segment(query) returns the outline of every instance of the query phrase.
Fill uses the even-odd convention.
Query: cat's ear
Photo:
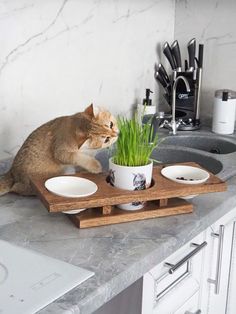
[[[94,118],[96,114],[96,112],[94,111],[96,111],[93,104],[91,104],[91,105],[87,107],[84,111],[86,113],[92,118]]]
[[[100,112],[100,108],[95,106],[92,104],[86,108],[84,112],[90,116],[92,118],[96,117],[97,118]]]
[[[85,113],[92,117],[94,117],[94,111],[93,104],[89,105],[84,111]]]

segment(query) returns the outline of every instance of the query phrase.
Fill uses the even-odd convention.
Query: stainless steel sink
[[[223,166],[221,162],[210,156],[206,156],[202,154],[200,153],[202,152],[196,153],[198,152],[187,151],[179,149],[163,147],[160,146],[158,149],[154,150],[151,157],[156,160],[157,160],[162,163],[170,163],[191,162],[195,162],[202,166],[202,167],[215,174],[219,173],[223,168]]]
[[[236,141],[215,136],[193,135],[180,135],[175,136],[169,136],[164,139],[162,143],[162,144],[167,145],[174,145],[186,147],[193,148],[213,153],[218,154],[228,154],[236,151]]]
[[[177,149],[160,146],[154,150],[151,157],[156,160],[162,163],[170,163],[191,162],[195,162],[199,164],[206,169],[215,174],[219,173],[223,168],[223,166],[221,162],[212,157],[201,154],[201,152],[194,152]],[[100,161],[102,165],[104,170],[106,171],[108,170],[108,166],[109,152],[106,150],[104,150],[97,153],[96,158]]]

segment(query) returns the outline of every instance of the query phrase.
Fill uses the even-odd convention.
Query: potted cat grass
[[[153,137],[153,129],[151,124],[147,124],[141,125],[138,121],[137,115],[131,119],[123,118],[118,118],[119,136],[114,148],[113,155],[109,160],[109,170],[110,184],[117,188],[129,190],[140,190],[147,189],[151,184],[152,178],[153,162],[150,158],[151,153],[157,145],[158,138],[157,134]],[[119,208],[126,210],[138,210],[144,207],[144,202],[134,202],[132,203],[118,205]],[[152,142],[150,142],[150,138],[153,138]]]

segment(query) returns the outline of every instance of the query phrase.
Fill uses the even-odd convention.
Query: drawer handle
[[[178,262],[176,264],[172,264],[167,262],[164,264],[165,266],[170,267],[168,271],[171,275],[172,274],[180,267],[195,255],[207,245],[207,243],[205,240],[204,242],[200,244],[192,243],[191,242],[191,246],[197,247],[195,249],[188,254]]]
[[[202,313],[200,309],[195,312],[194,313],[189,311],[187,311],[183,314],[201,314]]]
[[[187,266],[186,271],[182,274],[176,279],[172,282],[165,288],[160,292],[156,295],[156,301],[158,301],[165,295],[170,291],[178,284],[183,280],[189,276],[191,272],[191,267],[189,259],[186,264]]]
[[[219,294],[220,290],[220,281],[221,275],[222,257],[223,249],[224,231],[224,225],[220,225],[219,229],[219,233],[211,233],[211,236],[218,238],[219,242],[218,243],[217,262],[216,267],[216,279],[208,279],[208,282],[214,284],[215,286],[215,294]]]

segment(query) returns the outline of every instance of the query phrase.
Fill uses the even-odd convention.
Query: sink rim
[[[195,149],[187,147],[172,145],[163,145],[156,148],[157,151],[170,151],[170,153],[173,152],[177,151],[183,153],[183,155],[187,153],[194,155],[198,157],[199,157],[199,164],[200,163],[202,158],[202,162],[204,163],[204,160],[210,160],[215,161],[219,168],[220,167],[221,168],[220,171],[214,174],[218,176],[223,170],[224,172],[225,166],[224,161],[216,155],[208,152],[197,149]],[[173,163],[184,163],[184,161],[177,161],[175,162],[170,162]],[[204,169],[213,173],[213,171],[206,169],[208,168],[203,166]],[[160,164],[164,164],[166,162],[160,162]],[[198,163],[198,161],[192,161],[197,163]]]
[[[236,138],[218,135],[206,133],[191,134],[187,133],[189,134],[183,134],[169,135],[171,134],[165,135],[160,135],[160,142],[159,144],[161,147],[166,146],[172,146],[177,148],[181,147],[184,149],[188,149],[195,150],[215,156],[226,155],[236,154]],[[184,143],[178,143],[178,139],[194,139],[194,138],[198,139],[202,139],[211,141],[215,141],[217,147],[217,141],[227,145],[228,144],[235,146],[235,150],[233,151],[221,153],[214,153],[207,150],[205,150],[199,147],[194,147],[187,145],[180,145]],[[168,143],[169,138],[171,141],[175,139],[177,139],[177,143]]]

